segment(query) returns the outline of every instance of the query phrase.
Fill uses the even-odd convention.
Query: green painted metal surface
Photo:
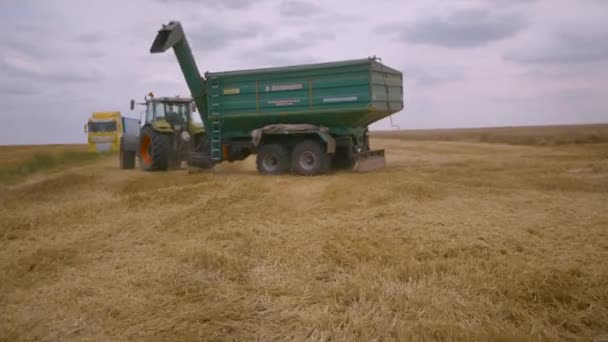
[[[182,25],[178,22],[171,22],[160,29],[150,49],[150,53],[161,53],[172,47],[175,54],[181,70],[195,102],[201,115],[201,118],[205,127],[209,126],[206,115],[201,114],[207,111],[207,106],[205,94],[205,85],[204,81],[201,77],[195,60],[192,54],[191,49],[183,31]]]
[[[223,72],[209,72],[205,74],[209,84],[217,85],[217,89],[209,90],[207,98],[211,112],[218,111],[221,117],[224,137],[248,136],[253,129],[276,123],[289,124],[306,123],[328,127],[333,131],[347,130],[368,125],[389,115],[400,111],[403,107],[402,73],[384,65],[374,59],[356,60],[276,68]]]
[[[368,125],[403,109],[403,78],[401,72],[384,65],[375,59],[365,59],[274,68],[220,72],[209,72],[205,74],[206,80],[201,77],[180,22],[171,22],[160,29],[150,49],[150,53],[160,53],[172,47],[197,107],[211,142],[211,152],[216,160],[222,159],[219,152],[223,140],[233,138],[249,138],[252,130],[273,124],[310,124],[328,127],[331,133],[337,135],[355,135],[358,140],[362,139],[364,130]]]

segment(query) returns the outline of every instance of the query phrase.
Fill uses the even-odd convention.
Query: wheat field
[[[387,168],[371,173],[342,172],[320,177],[266,177],[256,174],[253,159],[219,166],[212,172],[189,174],[184,170],[156,173],[118,169],[117,157],[108,157],[30,177],[15,184],[2,185],[0,199],[0,341],[116,341],[277,340],[344,341],[441,340],[518,341],[597,340],[608,337],[608,143],[549,146],[522,146],[465,142],[406,141],[395,139],[374,139],[373,145],[386,149]]]

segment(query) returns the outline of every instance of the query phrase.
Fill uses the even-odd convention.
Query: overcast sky
[[[219,71],[362,58],[374,55],[381,57],[384,63],[405,73],[405,110],[393,116],[393,123],[403,129],[608,122],[608,0],[380,0],[370,1],[348,0],[131,0],[127,1],[29,0],[0,0],[0,144],[53,143],[87,142],[82,127],[92,111],[119,110],[127,115],[139,117],[139,112],[130,112],[128,106],[130,98],[141,99],[149,91],[165,95],[189,95],[173,53],[149,55],[150,45],[160,25],[174,19],[182,21],[201,71]],[[377,129],[391,129],[387,119],[372,125]]]

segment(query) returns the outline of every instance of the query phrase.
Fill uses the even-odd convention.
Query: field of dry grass
[[[603,143],[608,143],[608,124],[588,124],[586,125],[538,126],[510,127],[471,128],[459,129],[435,129],[390,131],[374,132],[373,135],[380,138],[420,141],[458,141],[511,144],[518,145],[551,145],[574,144]]]
[[[345,341],[394,340],[590,340],[608,334],[608,143],[550,146],[522,146],[460,142],[429,142],[376,139],[373,144],[386,149],[388,167],[366,175],[347,172],[320,177],[263,177],[256,174],[253,160],[222,166],[212,173],[188,174],[185,170],[160,173],[118,170],[116,158],[106,158],[87,165],[44,174],[36,180],[1,187],[0,204],[0,341],[108,341],[273,340],[280,339]]]
[[[67,145],[31,145],[9,146],[0,146],[0,184],[9,184],[18,182],[29,176],[42,173],[51,169],[56,169],[79,165],[87,161],[95,160],[107,154],[88,153],[87,149],[87,145],[77,144],[69,144]]]
[[[84,144],[66,144],[64,145],[17,145],[13,146],[7,145],[0,145],[0,159],[2,167],[22,163],[36,155],[42,154],[46,154],[54,156],[57,156],[67,152],[86,152],[88,146]]]

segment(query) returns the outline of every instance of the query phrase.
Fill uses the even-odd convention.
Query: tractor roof
[[[146,101],[153,102],[172,102],[185,103],[189,103],[193,101],[193,99],[189,97],[158,97],[154,98],[150,98]]]

